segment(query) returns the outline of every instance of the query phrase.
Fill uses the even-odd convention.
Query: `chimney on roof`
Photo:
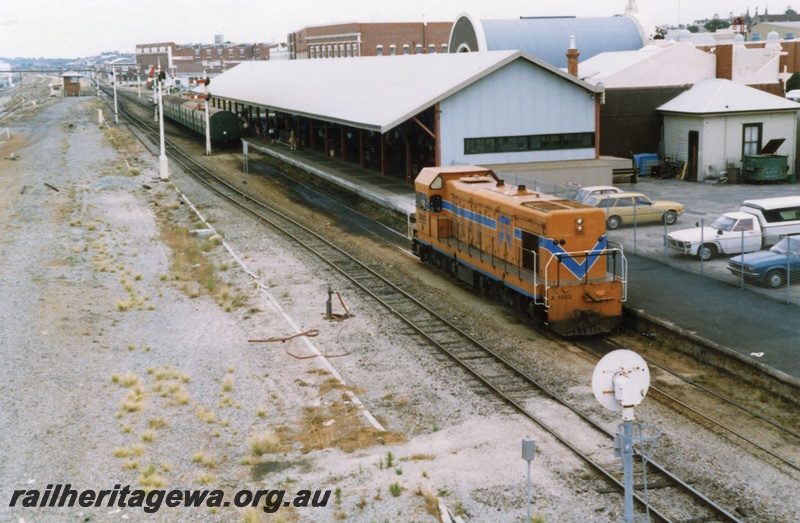
[[[580,54],[575,45],[575,39],[574,35],[570,35],[570,45],[567,51],[566,55],[568,62],[568,74],[578,78],[578,58]]]

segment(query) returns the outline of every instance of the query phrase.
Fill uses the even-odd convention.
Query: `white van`
[[[800,234],[800,196],[779,197],[762,199],[745,200],[740,207],[740,211],[755,215],[758,219],[763,231],[763,244],[767,246],[777,243],[783,235]]]

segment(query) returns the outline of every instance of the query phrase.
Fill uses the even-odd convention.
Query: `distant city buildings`
[[[212,76],[219,74],[227,69],[246,61],[256,61],[269,60],[271,50],[279,50],[279,46],[275,44],[260,43],[252,44],[238,44],[224,41],[223,35],[215,35],[215,44],[177,44],[173,42],[162,42],[138,44],[135,50],[136,74],[148,75],[151,68],[165,70],[177,81],[194,77],[201,77],[205,74]]]

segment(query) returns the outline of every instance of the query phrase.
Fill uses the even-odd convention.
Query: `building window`
[[[595,133],[570,133],[539,135],[532,135],[497,137],[464,138],[464,154],[485,154],[517,152],[580,149],[595,148]]]
[[[743,124],[743,156],[752,155],[756,155],[760,153],[761,149],[762,123],[756,124]]]

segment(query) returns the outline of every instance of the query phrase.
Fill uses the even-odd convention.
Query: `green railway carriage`
[[[192,130],[205,137],[205,113],[203,100],[193,100],[176,96],[163,96],[164,116]],[[239,121],[235,114],[225,110],[209,107],[210,136],[213,143],[228,144],[238,141],[240,138]]]

